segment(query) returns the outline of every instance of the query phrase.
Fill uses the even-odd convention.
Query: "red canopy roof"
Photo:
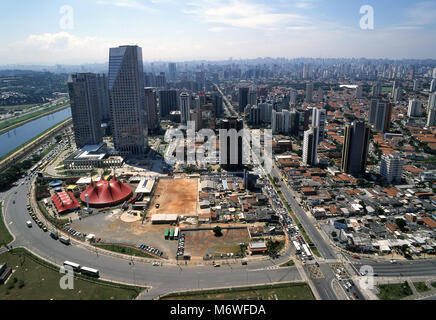
[[[56,207],[58,213],[61,213],[75,209],[80,207],[80,206],[77,200],[71,192],[67,192],[63,191],[61,192],[55,193],[51,198]]]
[[[132,195],[132,190],[130,186],[122,182],[115,177],[108,181],[102,179],[96,183],[92,182],[85,191],[81,194],[80,198],[82,202],[86,203],[85,195],[88,195],[89,199],[89,204],[93,206],[103,206],[114,205],[122,202],[128,199]]]

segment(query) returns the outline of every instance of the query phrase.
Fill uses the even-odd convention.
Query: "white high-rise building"
[[[430,94],[428,102],[427,110],[429,110],[435,108],[436,108],[436,92],[434,92]]]
[[[324,109],[319,109],[315,107],[312,110],[312,127],[316,127],[318,128],[317,133],[318,131],[319,137],[317,138],[318,142],[318,143],[324,140],[324,136],[326,120],[326,110]]]
[[[436,79],[436,68],[433,69],[432,78],[435,79]]]
[[[380,174],[385,181],[390,184],[393,183],[401,183],[402,173],[403,162],[400,156],[396,154],[383,154],[381,158],[380,167]]]
[[[427,122],[426,125],[427,127],[436,126],[436,109],[434,108],[428,110]]]
[[[182,125],[186,125],[188,123],[186,122],[190,120],[190,97],[188,93],[184,92],[183,91],[180,95],[180,105],[181,119],[181,123]]]
[[[435,91],[436,91],[436,79],[432,79],[431,83],[430,84],[429,92],[431,93]]]
[[[408,112],[408,116],[411,117],[417,117],[421,116],[422,112],[421,106],[421,102],[419,100],[415,99],[411,99],[410,101],[409,99]]]
[[[317,127],[313,127],[308,130],[304,132],[303,151],[302,157],[303,161],[306,165],[315,165],[317,164],[317,160],[318,134],[318,129]]]
[[[110,49],[109,60],[109,66],[108,85],[113,128],[112,128],[114,144],[115,149],[119,151],[122,156],[130,155],[134,154],[139,155],[143,155],[148,145],[147,134],[148,136],[147,119],[147,115],[145,107],[144,79],[143,72],[143,68],[142,49],[137,46],[122,46]]]

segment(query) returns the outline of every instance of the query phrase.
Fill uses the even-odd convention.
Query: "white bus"
[[[68,261],[65,261],[64,264],[64,266],[68,266],[73,267],[71,268],[75,271],[80,271],[80,265],[76,263]]]
[[[91,276],[95,277],[99,277],[99,270],[91,268],[85,267],[81,267],[80,270],[82,274]]]
[[[178,226],[175,230],[174,235],[174,240],[178,240],[179,236],[179,229]]]
[[[308,244],[302,244],[302,246],[306,254],[309,259],[312,259],[312,255],[310,250],[308,246],[306,245]]]
[[[296,249],[296,253],[301,253],[301,248],[297,241],[293,241],[293,243]]]

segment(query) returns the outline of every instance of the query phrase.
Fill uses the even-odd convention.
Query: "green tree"
[[[213,231],[216,237],[221,237],[222,235],[222,228],[219,226],[217,226],[213,228]]]

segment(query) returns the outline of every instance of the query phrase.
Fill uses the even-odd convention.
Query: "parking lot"
[[[164,235],[165,229],[169,226],[165,225],[158,225],[144,224],[139,220],[127,222],[120,218],[123,214],[121,209],[115,209],[115,210],[103,213],[96,214],[71,223],[70,227],[79,232],[86,234],[95,234],[96,238],[100,238],[103,243],[116,243],[129,245],[137,247],[141,244],[163,251],[165,256],[174,257],[177,247],[177,241],[173,240],[165,240]]]

